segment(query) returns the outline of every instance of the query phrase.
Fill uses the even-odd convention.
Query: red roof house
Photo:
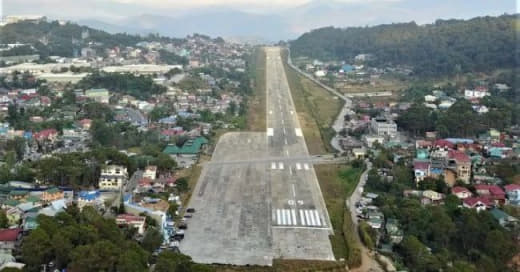
[[[55,140],[56,136],[57,138],[58,133],[56,129],[45,129],[41,131],[40,132],[34,133],[33,138],[37,140]]]
[[[491,201],[488,198],[484,197],[470,197],[463,200],[463,206],[467,208],[476,209],[478,213],[478,211],[485,210],[491,207],[492,205]]]
[[[474,186],[479,196],[486,197],[495,202],[495,204],[504,204],[505,202],[505,193],[499,186],[495,185],[482,184],[478,184]]]
[[[451,190],[452,194],[456,196],[460,199],[465,199],[471,197],[472,197],[472,193],[467,188],[460,186],[454,186]]]

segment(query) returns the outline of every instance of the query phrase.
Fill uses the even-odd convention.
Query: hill
[[[93,45],[98,48],[110,48],[116,46],[135,46],[136,43],[143,41],[154,41],[165,40],[172,41],[176,39],[161,37],[154,35],[143,36],[135,35],[130,35],[125,33],[111,34],[107,32],[72,23],[61,24],[57,21],[34,23],[23,21],[21,22],[6,25],[0,28],[0,41],[3,43],[20,43],[31,44],[43,58],[53,55],[68,57],[73,56],[75,50],[78,50],[87,45]]]
[[[437,20],[434,24],[418,25],[414,22],[384,25],[369,27],[351,27],[342,29],[331,27],[321,28],[304,34],[290,43],[291,51],[293,58],[302,56],[324,60],[344,60],[350,63],[357,54],[373,54],[375,58],[371,62],[375,65],[408,65],[413,67],[416,74],[423,75],[436,76],[459,72],[488,71],[498,68],[515,67],[515,54],[520,56],[516,40],[518,19],[517,15],[504,15],[497,17],[479,17],[468,20]]]

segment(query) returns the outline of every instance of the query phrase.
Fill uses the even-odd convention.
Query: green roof
[[[502,219],[506,219],[510,216],[502,210],[495,208],[490,211],[490,212],[495,219],[498,220]]]
[[[5,205],[13,207],[18,206],[16,205],[20,204],[20,201],[11,199],[7,200],[4,202],[4,206]]]
[[[8,194],[11,196],[24,196],[28,194],[28,191],[20,190],[13,190]]]
[[[202,137],[197,137],[193,139],[190,139],[185,142],[182,147],[178,147],[177,145],[168,145],[163,151],[163,153],[171,155],[182,154],[197,154],[200,152],[202,145],[207,144],[208,140],[205,138],[201,136]]]
[[[60,189],[56,188],[57,187],[53,187],[48,189],[44,192],[46,192],[50,194],[54,194],[60,192]]]
[[[39,202],[41,199],[37,196],[31,195],[27,197],[26,202]]]

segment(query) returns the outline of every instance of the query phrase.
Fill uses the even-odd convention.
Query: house
[[[100,192],[97,190],[94,190],[90,191],[80,191],[78,196],[77,203],[78,208],[81,209],[86,206],[95,206],[102,203],[100,199]]]
[[[505,185],[504,188],[508,200],[511,205],[520,205],[520,185],[518,184],[507,184],[509,185]]]
[[[51,202],[49,206],[46,207],[39,210],[38,213],[38,214],[42,214],[48,216],[53,217],[57,214],[64,211],[67,207],[65,200],[66,199],[59,199]]]
[[[174,145],[168,145],[162,152],[169,155],[176,160],[179,165],[183,165],[187,167],[195,162],[198,158],[199,154],[204,146],[208,144],[208,140],[201,136],[187,140],[181,147]]]
[[[85,96],[88,98],[92,99],[97,102],[104,104],[108,104],[109,102],[110,95],[108,90],[103,88],[99,89],[90,89],[85,91]]]
[[[424,180],[424,178],[430,176],[430,162],[428,161],[414,160],[413,164],[414,168],[414,174],[416,183],[418,183]]]
[[[453,186],[451,190],[452,194],[456,196],[457,198],[461,199],[465,199],[469,197],[472,197],[472,194],[470,190],[466,188],[461,186]]]
[[[472,90],[470,89],[466,89],[464,92],[464,97],[469,100],[474,99],[479,99],[489,95],[487,88],[479,86],[479,87],[476,88]]]
[[[380,229],[382,226],[384,218],[384,216],[381,212],[377,211],[369,211],[366,216],[367,218],[366,222],[367,222],[368,226],[369,224],[372,228],[376,229]]]
[[[464,153],[457,150],[448,150],[448,167],[452,167],[456,174],[457,178],[467,184],[469,183],[471,176],[471,161],[468,155]]]
[[[16,200],[20,200],[18,201],[25,200],[27,197],[29,192],[25,190],[12,190],[9,194],[9,199]]]
[[[385,227],[386,234],[390,240],[391,243],[395,244],[399,244],[403,239],[403,231],[399,228],[399,224],[397,219],[393,218],[388,218]]]
[[[392,120],[388,119],[385,117],[379,116],[381,117],[372,118],[370,123],[370,127],[372,131],[375,135],[382,136],[386,136],[395,137],[397,134],[397,124]]]
[[[152,180],[154,180],[156,179],[157,171],[157,166],[155,166],[149,165],[151,166],[146,166],[146,167],[143,174],[143,178],[148,178]]]
[[[442,204],[444,198],[445,198],[444,194],[436,192],[432,190],[426,190],[422,192],[421,201],[422,204],[425,205],[437,205]]]
[[[99,180],[98,185],[101,190],[120,190],[124,183],[128,178],[127,168],[123,166],[117,165],[108,165],[101,170],[101,174]]]
[[[463,200],[463,207],[474,209],[478,212],[489,208],[492,207],[492,203],[488,198],[484,197],[470,197]]]
[[[83,119],[79,121],[79,123],[82,129],[85,130],[89,130],[91,126],[92,122],[92,120],[90,119]]]
[[[372,148],[375,143],[383,144],[385,140],[384,136],[376,135],[371,135],[367,134],[362,136],[363,140],[367,146],[367,147]]]
[[[44,191],[43,192],[41,196],[41,200],[46,203],[54,201],[59,199],[63,199],[64,197],[64,192],[55,186]]]
[[[57,139],[58,133],[59,132],[55,129],[45,129],[41,131],[33,134],[33,138],[38,141],[43,141],[45,140],[53,142]]]
[[[481,184],[477,184],[474,186],[476,191],[479,196],[488,198],[490,201],[494,202],[495,205],[501,205],[505,204],[505,193],[500,187],[496,185]]]
[[[352,151],[353,154],[356,159],[364,159],[366,156],[366,149],[362,147],[360,148],[353,148]]]
[[[501,226],[506,227],[513,227],[517,224],[519,220],[516,218],[512,216],[497,208],[493,208],[490,212],[492,215],[498,222]]]
[[[12,254],[13,250],[15,250],[17,247],[20,241],[22,234],[22,229],[18,228],[14,228],[12,229],[1,229],[0,232],[0,253],[8,254]]]
[[[143,216],[137,216],[130,214],[121,214],[116,217],[116,224],[119,226],[129,226],[134,228],[137,229],[138,234],[143,235],[145,231],[145,224],[146,218]]]
[[[17,207],[14,207],[10,208],[5,211],[9,226],[14,226],[19,224],[21,219],[22,219],[23,214],[24,214],[22,210]]]

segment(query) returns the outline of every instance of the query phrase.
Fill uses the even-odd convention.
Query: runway
[[[312,163],[309,159],[309,155],[291,95],[280,54],[280,49],[276,47],[266,48],[266,90],[267,94],[266,109],[266,133],[229,133],[222,136],[218,143],[210,163],[206,164],[188,206],[195,208],[196,212],[188,223],[189,227],[180,248],[182,252],[191,256],[195,262],[207,263],[271,265],[273,258],[327,260],[334,259],[328,235],[331,234],[330,221],[323,199]]]

